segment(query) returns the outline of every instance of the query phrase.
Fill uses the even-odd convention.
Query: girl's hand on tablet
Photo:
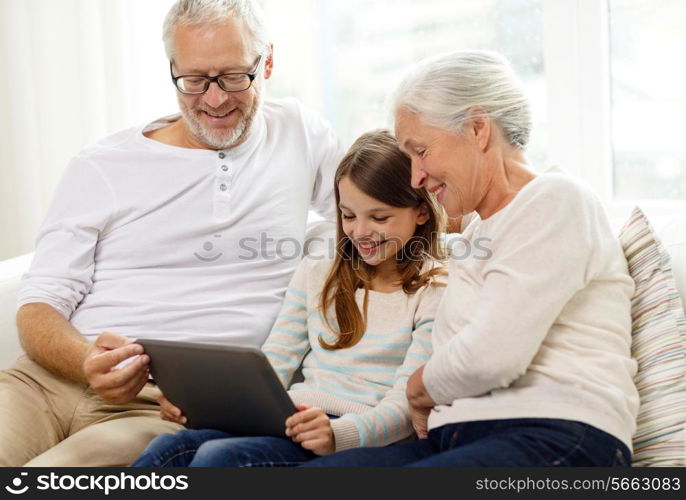
[[[160,405],[160,416],[162,420],[168,421],[184,425],[187,423],[187,418],[182,414],[181,410],[172,404],[165,396],[161,394],[157,399],[157,401]]]
[[[286,420],[286,435],[291,438],[293,442],[298,443],[305,449],[312,451],[315,455],[322,456],[330,454],[335,451],[335,441],[333,432],[328,415],[321,408],[310,408],[303,405],[297,406],[298,412],[290,417]]]

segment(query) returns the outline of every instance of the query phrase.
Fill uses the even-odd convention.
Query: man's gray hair
[[[459,133],[469,117],[470,110],[476,107],[483,109],[486,115],[498,123],[510,144],[524,150],[529,142],[532,124],[529,102],[509,62],[500,54],[490,51],[466,50],[440,55],[424,60],[411,68],[392,98],[392,109],[394,113],[403,110],[420,115],[428,124]]]
[[[258,55],[264,54],[269,46],[269,38],[262,11],[257,1],[249,0],[178,0],[171,8],[166,17],[163,28],[163,39],[167,56],[171,62],[175,57],[174,32],[179,25],[193,26],[204,25],[215,25],[220,24],[231,18],[236,18],[245,21],[251,35],[251,49]]]

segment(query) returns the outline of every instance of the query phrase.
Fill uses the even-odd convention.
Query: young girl
[[[439,234],[443,229],[441,211],[426,191],[410,188],[411,169],[409,159],[401,153],[394,138],[387,131],[376,131],[360,136],[340,164],[335,179],[335,196],[340,210],[337,219],[337,251],[333,260],[304,259],[296,271],[286,294],[282,309],[263,349],[285,387],[302,364],[304,381],[291,386],[289,393],[299,411],[285,422],[285,437],[238,437],[215,430],[186,430],[156,438],[133,466],[159,467],[164,466],[294,466],[337,451],[364,446],[383,446],[405,439],[413,433],[405,392],[407,378],[431,356],[430,332],[443,287]],[[163,400],[161,417],[185,424],[179,410]]]

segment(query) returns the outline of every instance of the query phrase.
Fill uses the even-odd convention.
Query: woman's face
[[[401,149],[411,158],[412,168],[412,187],[417,188],[425,187],[445,209],[449,217],[455,218],[473,212],[485,196],[484,173],[481,167],[482,157],[478,146],[477,133],[469,130],[461,134],[455,134],[427,124],[416,114],[400,110],[396,116],[395,125],[397,139]]]

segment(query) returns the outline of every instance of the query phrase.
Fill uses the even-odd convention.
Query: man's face
[[[225,150],[238,146],[248,137],[253,120],[260,105],[263,81],[260,75],[264,73],[264,80],[271,75],[272,62],[270,53],[264,55],[257,77],[249,89],[241,92],[225,92],[214,81],[204,95],[188,95],[177,92],[180,108],[187,133],[186,140],[190,146],[205,149]],[[178,26],[174,34],[175,50],[175,58],[173,62],[173,71],[175,76],[190,75],[213,76],[229,73],[249,73],[254,71],[259,55],[250,50],[250,33],[244,22],[232,18],[219,25],[211,26]]]

